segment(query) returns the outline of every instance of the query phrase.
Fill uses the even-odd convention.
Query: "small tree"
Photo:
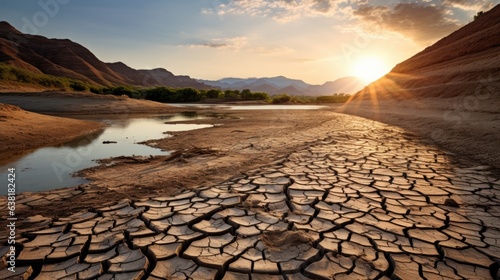
[[[224,93],[224,98],[229,99],[241,99],[240,91],[238,90],[226,90]]]
[[[251,93],[250,89],[243,89],[241,92],[241,96],[243,100],[251,100],[252,98],[252,91]]]
[[[218,89],[211,89],[206,92],[206,97],[209,98],[218,98],[222,95],[222,91]]]
[[[484,14],[484,12],[483,11],[480,11],[474,16],[474,20],[476,20]]]
[[[291,97],[289,95],[285,94],[279,94],[281,95],[276,95],[272,97],[272,103],[275,104],[285,103],[290,101],[291,99]]]
[[[181,88],[183,89],[178,89],[177,92],[180,96],[180,102],[193,102],[201,100],[201,96],[198,90],[197,90],[193,88]]]

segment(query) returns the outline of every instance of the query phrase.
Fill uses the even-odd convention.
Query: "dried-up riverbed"
[[[355,117],[320,110],[313,113],[307,111],[252,113],[234,112],[217,121],[224,125],[216,128],[178,133],[175,137],[154,142],[183,151],[187,156],[167,162],[161,157],[142,162],[124,162],[87,171],[96,182],[75,189],[20,196],[21,212],[47,216],[32,219],[31,226],[43,226],[45,230],[32,232],[22,242],[24,247],[18,259],[20,273],[49,278],[71,275],[82,277],[125,277],[131,279],[147,276],[153,279],[212,279],[329,279],[333,278],[362,279],[416,278],[455,279],[493,279],[498,276],[500,253],[500,200],[500,181],[488,172],[488,167],[461,160],[398,128]],[[94,207],[54,220],[51,214],[57,212],[55,206],[73,211]],[[188,156],[196,148],[210,148],[211,153]],[[100,207],[106,200],[111,204],[107,207]],[[81,208],[70,206],[79,202]],[[121,198],[129,199],[115,204]]]

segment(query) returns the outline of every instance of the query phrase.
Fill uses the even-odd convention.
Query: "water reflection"
[[[76,138],[70,141],[60,145],[59,145],[55,147],[62,147],[77,148],[91,144],[92,142],[98,138],[104,133],[104,129],[102,129],[84,136]]]
[[[326,106],[320,105],[270,105],[272,104],[266,105],[242,105],[220,104],[186,104],[172,103],[174,104],[169,104],[170,106],[192,108],[212,109],[227,110],[315,110],[320,109]]]
[[[0,164],[0,178],[6,178],[7,168],[15,167],[17,171],[16,184],[18,192],[46,190],[77,185],[86,182],[85,179],[71,176],[74,172],[97,165],[95,160],[110,157],[140,155],[144,156],[155,155],[167,155],[167,152],[149,146],[137,144],[145,140],[165,138],[164,132],[183,131],[212,127],[212,125],[196,124],[170,123],[175,122],[205,118],[197,115],[182,115],[154,116],[128,116],[124,118],[120,116],[83,116],[79,119],[98,120],[103,122],[108,126],[100,131],[78,138],[59,146],[42,148],[23,155],[8,163]],[[0,190],[1,195],[6,195],[6,188]],[[103,144],[107,141],[117,142],[113,144]]]

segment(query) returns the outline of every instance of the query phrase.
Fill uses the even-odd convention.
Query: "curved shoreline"
[[[97,131],[103,128],[103,124],[97,122],[77,120],[73,119],[46,115],[25,111],[15,106],[0,103],[0,118],[2,121],[2,129],[0,132],[0,142],[3,144],[0,147],[0,154],[2,154],[2,162],[7,157],[18,154],[24,154],[31,150],[47,146],[52,146],[61,144],[71,140]]]

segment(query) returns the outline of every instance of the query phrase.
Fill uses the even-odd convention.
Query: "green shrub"
[[[225,90],[224,93],[224,99],[237,100],[241,99],[241,95],[239,90]]]
[[[276,95],[272,97],[272,100],[271,100],[273,104],[279,104],[288,102],[292,99],[291,98],[289,95],[285,94],[279,94],[281,95]]]
[[[475,16],[474,14],[473,20],[476,20],[484,14],[484,12],[483,11],[479,11]]]
[[[244,89],[241,93],[241,99],[244,100],[268,100],[269,98],[268,94],[267,93],[259,92],[252,93],[249,89]]]
[[[206,92],[206,97],[209,98],[213,99],[214,98],[220,98],[223,94],[223,92],[221,90],[217,89],[211,89]]]
[[[143,94],[145,98],[145,99],[164,103],[171,102],[177,99],[177,94],[175,91],[165,87],[154,87],[156,88],[152,88],[143,90]]]
[[[316,98],[316,102],[323,103],[345,103],[350,97],[351,96],[343,93],[339,93],[341,94],[336,94],[328,96],[320,96]]]
[[[101,94],[103,93],[103,89],[102,88],[94,87],[96,86],[92,86],[90,87],[89,88],[90,92],[93,93],[97,94]]]
[[[87,88],[82,82],[78,81],[73,81],[70,83],[70,87],[72,90],[79,91],[83,91],[87,90]]]
[[[179,100],[178,102],[193,102],[200,101],[202,96],[201,95],[199,91],[193,88],[181,88],[183,89],[178,89],[177,92]]]

